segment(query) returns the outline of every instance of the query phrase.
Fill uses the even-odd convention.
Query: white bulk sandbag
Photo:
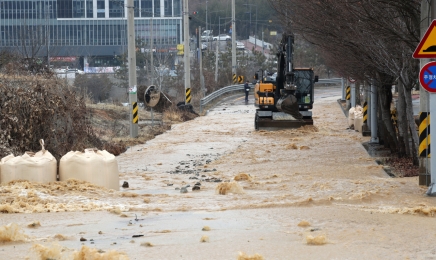
[[[27,180],[27,181],[43,183],[54,182],[56,181],[57,166],[57,162],[54,156],[49,152],[44,149],[36,153],[27,152],[21,156],[16,157],[12,154],[5,157],[1,159],[0,168],[0,179],[1,183],[7,183],[11,181],[18,180]]]
[[[352,107],[349,109],[348,116],[348,126],[350,127],[354,125],[355,109],[356,108]]]
[[[355,115],[354,124],[354,129],[360,131],[358,132],[362,132],[363,118],[362,114],[360,113],[357,115]]]
[[[89,182],[95,185],[102,186],[110,189],[119,190],[119,176],[117,160],[113,154],[111,154],[105,150],[85,149],[85,152],[75,151],[76,152],[70,151],[60,159],[59,174],[60,181],[65,181],[69,179],[75,179]]]

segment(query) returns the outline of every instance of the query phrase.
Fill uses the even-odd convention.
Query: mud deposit
[[[436,252],[433,248],[436,206],[436,199],[425,196],[426,187],[419,187],[417,178],[390,178],[361,145],[370,138],[347,128],[347,121],[337,102],[341,95],[340,88],[316,88],[314,111],[314,126],[295,129],[268,131],[254,131],[253,123],[255,110],[252,103],[245,105],[243,98],[235,98],[216,107],[203,117],[173,126],[171,130],[144,144],[131,147],[117,158],[120,172],[120,192],[73,180],[45,185],[20,181],[0,186],[0,259],[232,259],[436,259]],[[128,187],[122,188],[123,182],[128,182]]]

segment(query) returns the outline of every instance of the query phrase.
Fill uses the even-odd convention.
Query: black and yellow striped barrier
[[[346,88],[346,100],[350,100],[351,98],[351,88],[352,87],[348,86]]]
[[[235,74],[232,75],[232,80],[234,84],[237,83],[237,75]]]
[[[394,110],[391,110],[391,120],[393,124],[395,130],[398,131],[397,118],[397,113],[396,109],[392,109]]]
[[[133,106],[132,113],[133,117],[132,118],[132,122],[133,124],[137,124],[139,119],[138,113],[138,109],[137,102],[133,102],[132,104]]]
[[[363,107],[363,124],[367,124],[368,116],[368,105],[367,101],[365,101]]]
[[[191,88],[187,88],[186,91],[185,95],[186,97],[186,103],[190,103],[191,101]]]
[[[430,113],[428,112],[421,112],[419,116],[419,151],[418,153],[420,157],[426,157],[426,154],[429,158],[430,156]]]

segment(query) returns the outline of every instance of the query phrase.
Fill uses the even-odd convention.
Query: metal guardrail
[[[243,83],[239,85],[233,85],[225,87],[222,88],[212,93],[205,97],[200,100],[200,113],[202,113],[202,111],[205,105],[224,94],[235,91],[243,91],[244,89]],[[317,83],[315,84],[343,84],[343,78],[331,78],[327,79],[319,79]],[[250,87],[253,88],[253,85],[250,84]]]
[[[342,84],[343,80],[343,78],[330,78],[326,79],[319,79],[317,83],[314,84]]]
[[[202,113],[202,109],[203,109],[205,105],[224,94],[235,91],[243,91],[244,89],[244,85],[242,84],[238,84],[240,85],[233,85],[225,87],[222,88],[212,93],[205,97],[200,100],[200,113]]]

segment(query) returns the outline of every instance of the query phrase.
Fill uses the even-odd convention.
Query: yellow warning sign
[[[433,20],[431,24],[427,30],[421,41],[413,54],[413,58],[436,58],[436,28],[435,30],[436,24],[436,20]]]

